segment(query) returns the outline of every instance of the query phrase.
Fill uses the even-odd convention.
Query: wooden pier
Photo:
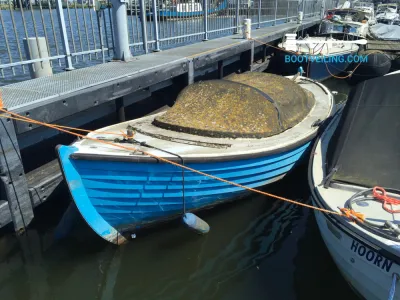
[[[392,52],[400,52],[400,42],[398,41],[393,41],[375,40],[368,40],[368,42],[366,46],[366,50],[376,50]]]
[[[198,80],[207,72],[217,72],[219,79],[227,75],[223,68],[235,63],[239,65],[241,70],[263,71],[268,63],[267,53],[273,50],[262,43],[276,44],[287,33],[298,32],[312,27],[319,23],[320,18],[312,18],[303,21],[302,25],[292,22],[251,31],[253,40],[246,40],[239,34],[150,54],[134,57],[128,62],[112,62],[4,86],[0,88],[4,105],[10,111],[44,122],[79,127],[113,113],[120,115],[120,121],[124,121],[124,107],[151,97],[152,93],[180,82],[190,84]],[[34,208],[45,202],[63,179],[57,161],[51,161],[25,174],[20,151],[43,143],[59,134],[54,130],[27,123],[1,119],[0,129],[0,160],[2,195],[0,199],[0,228],[13,221],[16,232],[23,231],[34,218]]]

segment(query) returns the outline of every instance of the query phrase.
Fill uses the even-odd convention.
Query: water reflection
[[[81,221],[68,238],[54,242],[52,228],[42,232],[33,229],[25,236],[17,239],[8,235],[0,239],[0,296],[5,299],[183,299],[306,299],[327,288],[331,291],[329,297],[354,297],[334,265],[321,240],[311,212],[307,209],[261,196],[253,195],[244,200],[218,207],[200,214],[211,226],[211,232],[205,236],[200,236],[184,228],[179,221],[150,230],[139,232],[135,241],[121,247],[108,244],[99,238]],[[308,201],[309,193],[306,187],[306,168],[302,167],[286,179],[267,190],[288,197]]]

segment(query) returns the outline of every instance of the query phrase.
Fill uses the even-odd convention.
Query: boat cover
[[[278,134],[296,125],[306,117],[315,103],[313,95],[307,92],[293,81],[284,77],[271,74],[255,72],[229,76],[224,80],[213,80],[196,83],[188,86],[180,93],[176,102],[173,107],[153,121],[153,125],[166,129],[204,136],[228,138],[263,138]]]
[[[365,81],[354,87],[350,94],[338,125],[329,143],[327,151],[327,177],[334,181],[347,183],[367,187],[379,186],[400,189],[400,95],[398,85],[400,81],[400,74],[395,74]]]
[[[383,40],[400,40],[400,26],[396,25],[390,25],[379,23],[378,24],[371,26],[369,29],[370,34],[373,38]]]

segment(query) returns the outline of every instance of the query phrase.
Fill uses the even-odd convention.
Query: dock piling
[[[19,233],[24,231],[34,217],[33,208],[28,190],[28,186],[23,167],[13,121],[9,119],[0,118],[0,181],[2,185],[2,189],[5,193],[5,197],[7,201],[11,215],[11,219],[14,224],[15,231]],[[1,219],[0,223],[3,223]]]
[[[121,97],[116,99],[116,109],[119,123],[120,122],[124,122],[126,120],[125,116],[125,112],[124,97]]]
[[[115,43],[114,46],[114,60],[129,61],[132,57],[129,46],[128,29],[127,14],[127,10],[126,6],[127,0],[112,0],[111,2],[113,7],[112,11],[113,23],[113,31]]]
[[[251,37],[251,19],[245,19],[244,22],[243,28],[244,26],[243,33],[243,38],[246,39],[250,39]]]
[[[218,79],[223,79],[224,75],[223,77],[224,73],[224,67],[223,60],[219,60],[221,61],[218,61]]]
[[[191,60],[188,62],[188,66],[187,81],[188,85],[190,85],[194,83],[194,65],[193,60]]]
[[[33,38],[23,39],[24,46],[27,58],[31,60],[42,58],[48,58],[49,56],[47,45],[45,37],[39,37]],[[52,67],[49,60],[45,61],[41,61],[35,62],[29,65],[30,74],[32,79],[41,77],[46,76],[53,75]]]

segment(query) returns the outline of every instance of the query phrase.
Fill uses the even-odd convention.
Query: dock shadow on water
[[[70,236],[60,241],[53,241],[52,224],[35,224],[27,235],[18,239],[9,235],[0,237],[0,299],[7,299],[169,299],[309,299],[323,294],[327,299],[347,299],[355,297],[338,272],[321,239],[312,212],[308,209],[259,195],[251,195],[245,199],[202,212],[198,215],[210,224],[211,232],[203,237],[190,231],[178,221],[162,225],[150,230],[138,231],[136,240],[126,245],[118,247],[106,243],[95,235],[82,220],[76,226]],[[268,191],[293,199],[308,201],[309,195],[306,179],[306,166],[302,165],[284,180],[268,187]]]

